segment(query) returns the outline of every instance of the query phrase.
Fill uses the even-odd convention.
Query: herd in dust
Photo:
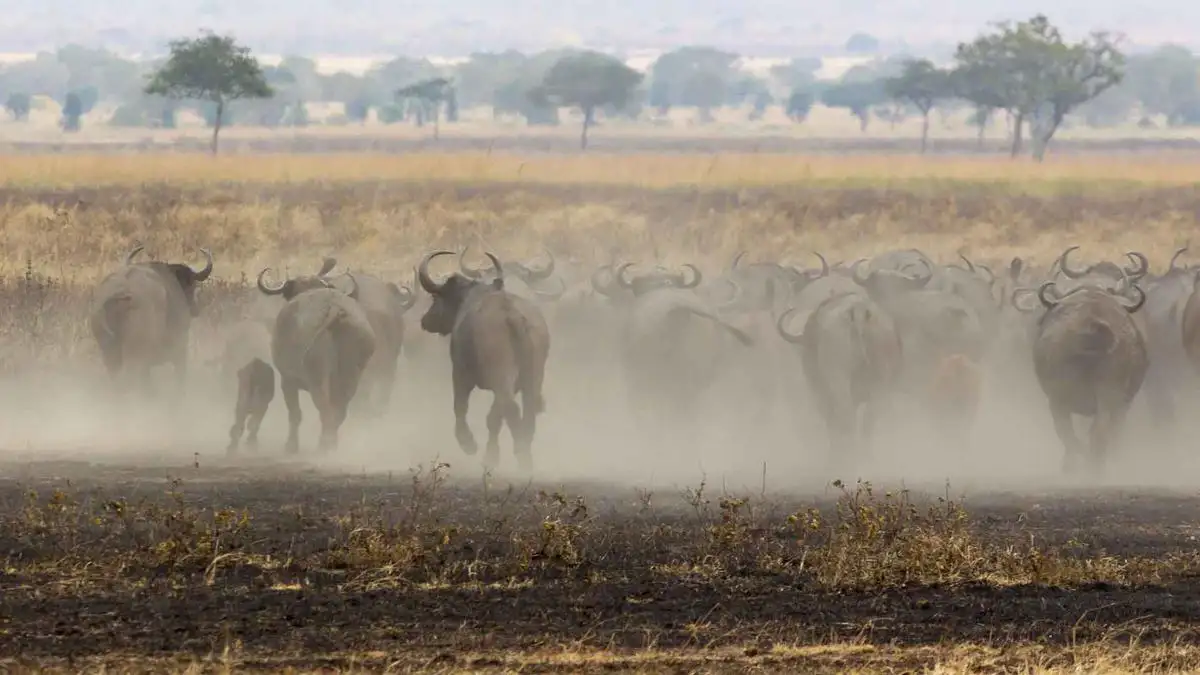
[[[490,266],[470,267],[460,251],[457,271],[438,282],[430,273],[431,262],[455,253],[435,250],[420,261],[411,287],[362,272],[332,274],[338,261],[327,257],[315,274],[268,280],[269,267],[258,274],[257,292],[281,302],[268,316],[245,320],[225,336],[225,372],[238,389],[228,452],[237,452],[244,436],[252,447],[278,382],[289,417],[286,453],[299,452],[300,391],[307,392],[320,417],[319,451],[332,451],[352,405],[376,415],[386,412],[405,342],[426,335],[448,337],[456,440],[466,454],[477,454],[477,441],[467,423],[468,400],[475,388],[493,392],[484,463],[498,463],[500,431],[507,424],[519,466],[530,468],[537,418],[547,410],[542,390],[552,349],[573,340],[572,358],[598,358],[602,343],[611,347],[633,419],[649,428],[669,418],[685,422],[696,415],[698,398],[732,369],[756,378],[759,392],[775,392],[780,381],[803,381],[803,403],[823,420],[831,457],[862,453],[876,435],[880,416],[898,400],[916,401],[941,435],[963,439],[975,422],[990,361],[1030,365],[1064,450],[1064,471],[1098,470],[1110,452],[1139,393],[1157,414],[1169,415],[1183,372],[1200,364],[1200,270],[1178,264],[1179,250],[1161,275],[1151,274],[1147,256],[1131,251],[1121,262],[1072,263],[1073,245],[1045,267],[1015,258],[1000,272],[966,257],[947,265],[914,248],[833,264],[817,253],[814,267],[744,260],[741,253],[722,272],[706,274],[690,263],[678,269],[615,261],[592,270],[559,261],[547,250],[544,261],[504,262],[489,252]],[[203,269],[161,261],[137,262],[140,245],[95,290],[89,325],[110,376],[134,384],[158,365],[173,365],[181,395],[187,368],[190,323],[198,314],[195,291],[214,271],[210,251]],[[1077,435],[1072,416],[1092,418],[1086,443]],[[419,332],[406,324],[419,313]]]

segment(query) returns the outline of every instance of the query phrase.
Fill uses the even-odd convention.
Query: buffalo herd
[[[471,456],[478,444],[467,422],[468,401],[475,388],[493,392],[484,463],[498,463],[500,431],[507,425],[520,467],[531,468],[536,419],[548,409],[543,392],[552,350],[570,344],[572,360],[594,358],[608,344],[604,367],[618,370],[632,417],[649,433],[668,419],[684,423],[699,414],[697,401],[731,373],[752,383],[757,395],[801,402],[823,425],[831,458],[863,453],[879,435],[879,420],[899,401],[917,403],[939,434],[964,443],[978,415],[985,381],[1028,365],[1063,448],[1064,471],[1102,469],[1140,393],[1157,419],[1173,419],[1176,396],[1200,361],[1200,269],[1178,264],[1182,248],[1160,274],[1152,274],[1147,256],[1131,251],[1124,259],[1080,266],[1074,245],[1043,267],[1018,257],[997,269],[963,255],[945,264],[916,249],[899,249],[857,260],[833,262],[815,253],[813,266],[747,261],[741,252],[720,272],[615,260],[591,269],[545,252],[544,262],[505,262],[486,252],[490,265],[471,267],[459,251],[456,272],[436,281],[430,264],[454,251],[436,250],[419,260],[409,286],[364,272],[333,273],[338,261],[326,257],[316,273],[268,279],[269,267],[258,275],[257,292],[283,302],[270,316],[253,317],[227,330],[224,374],[238,389],[228,450],[236,453],[244,435],[252,448],[278,381],[290,423],[285,452],[299,452],[300,391],[307,392],[320,418],[319,451],[333,451],[351,406],[376,415],[387,412],[401,357],[428,359],[431,352],[415,348],[416,339],[447,338],[457,444]],[[181,394],[187,371],[189,328],[198,311],[195,292],[213,272],[213,255],[202,249],[206,264],[199,270],[185,264],[137,260],[140,245],[95,290],[89,325],[110,376],[135,383],[157,365],[171,364]],[[1074,417],[1091,418],[1086,442],[1075,431]],[[406,314],[420,305],[419,332],[406,326]],[[800,396],[786,397],[790,382],[801,382]]]

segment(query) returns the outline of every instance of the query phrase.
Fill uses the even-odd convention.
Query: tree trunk
[[[592,122],[594,114],[594,108],[589,106],[583,109],[583,120],[580,141],[580,148],[583,152],[587,149],[588,141],[588,132]]]
[[[1015,116],[1013,124],[1013,138],[1010,150],[1010,158],[1016,158],[1022,150],[1022,136],[1025,116],[1023,112],[1018,112]]]
[[[432,113],[433,118],[434,130],[433,137],[435,141],[438,141],[440,137],[440,104],[435,102]]]
[[[219,99],[215,102],[217,104],[212,136],[211,143],[211,155],[218,155],[219,143],[219,133],[221,128],[225,103],[223,99]]]
[[[1040,140],[1035,145],[1033,157],[1037,162],[1043,162],[1047,147],[1061,123],[1064,115],[1054,114],[1051,123]]]
[[[921,141],[920,152],[922,155],[926,154],[929,129],[930,122],[929,117],[929,110],[925,110],[923,114],[922,132]]]

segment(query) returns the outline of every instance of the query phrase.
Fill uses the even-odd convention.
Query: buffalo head
[[[861,271],[861,265],[867,259],[860,259],[851,266],[851,275],[854,281],[865,289],[872,295],[886,295],[891,293],[920,290],[926,287],[933,277],[934,272],[933,267],[922,259],[917,262],[926,268],[926,274],[909,275],[903,272],[885,268],[867,272]]]
[[[209,249],[199,248],[200,252],[204,255],[206,262],[205,267],[198,271],[185,264],[179,263],[168,263],[157,261],[152,261],[138,264],[156,268],[175,279],[183,292],[192,315],[197,316],[199,311],[195,299],[195,292],[198,285],[209,278],[213,270],[213,257]],[[133,260],[138,254],[144,250],[144,246],[139,244],[132,249],[126,256],[125,265],[134,265]]]
[[[428,265],[433,258],[444,255],[455,255],[452,251],[441,250],[426,255],[418,267],[418,279],[420,286],[432,297],[432,304],[421,319],[422,329],[428,332],[448,336],[452,331],[459,312],[469,292],[477,288],[488,286],[501,291],[504,287],[503,269],[499,260],[490,252],[486,253],[493,265],[495,275],[492,281],[486,282],[470,278],[460,273],[455,274],[439,284],[429,276]]]
[[[626,271],[635,263],[624,263],[617,268],[615,274],[616,283],[636,296],[640,296],[653,290],[663,288],[693,289],[699,286],[704,276],[697,267],[691,264],[683,264],[683,269],[692,271],[692,279],[688,280],[686,272],[682,271],[672,274],[660,266],[653,271],[636,276],[630,279],[626,277]]]
[[[334,289],[333,285],[327,280],[321,276],[315,275],[303,275],[289,279],[277,286],[272,287],[266,284],[264,277],[271,268],[263,268],[257,278],[257,286],[260,292],[269,296],[282,296],[287,302],[304,292],[317,289]],[[351,297],[356,297],[358,289],[358,284],[353,275],[347,271],[346,275],[350,280],[353,288],[345,294]]]

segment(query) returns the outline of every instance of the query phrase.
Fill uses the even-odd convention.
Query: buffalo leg
[[[469,405],[469,400],[474,384],[470,377],[456,366],[453,373],[453,403],[455,418],[455,433],[458,444],[466,455],[475,455],[478,450],[476,441],[468,425],[467,416]]]
[[[288,411],[289,432],[284,451],[289,454],[295,454],[299,452],[298,432],[302,417],[299,398],[299,386],[295,380],[284,377],[281,381],[281,387],[285,404]]]
[[[1056,433],[1064,448],[1064,469],[1069,472],[1073,470],[1079,461],[1082,450],[1081,443],[1075,431],[1070,410],[1064,406],[1051,402],[1050,409]]]
[[[251,413],[253,390],[252,365],[247,365],[238,371],[237,376],[238,388],[235,409],[234,422],[229,431],[229,443],[227,447],[227,454],[233,454],[237,451],[241,437],[244,432],[247,419]]]
[[[310,390],[311,399],[318,412],[320,424],[320,434],[318,442],[318,451],[324,453],[328,452],[336,448],[337,440],[338,415],[334,405],[330,382],[326,380],[319,383]]]
[[[499,436],[503,425],[507,422],[513,435],[515,445],[519,442],[520,434],[520,410],[511,394],[504,392],[496,392],[492,405],[487,416],[488,437],[484,462],[486,466],[493,467],[498,464],[499,448]]]
[[[274,370],[272,366],[259,360],[255,360],[249,367],[253,368],[249,415],[249,422],[247,442],[252,449],[256,449],[258,444],[258,435],[262,422],[274,396],[275,382]]]

